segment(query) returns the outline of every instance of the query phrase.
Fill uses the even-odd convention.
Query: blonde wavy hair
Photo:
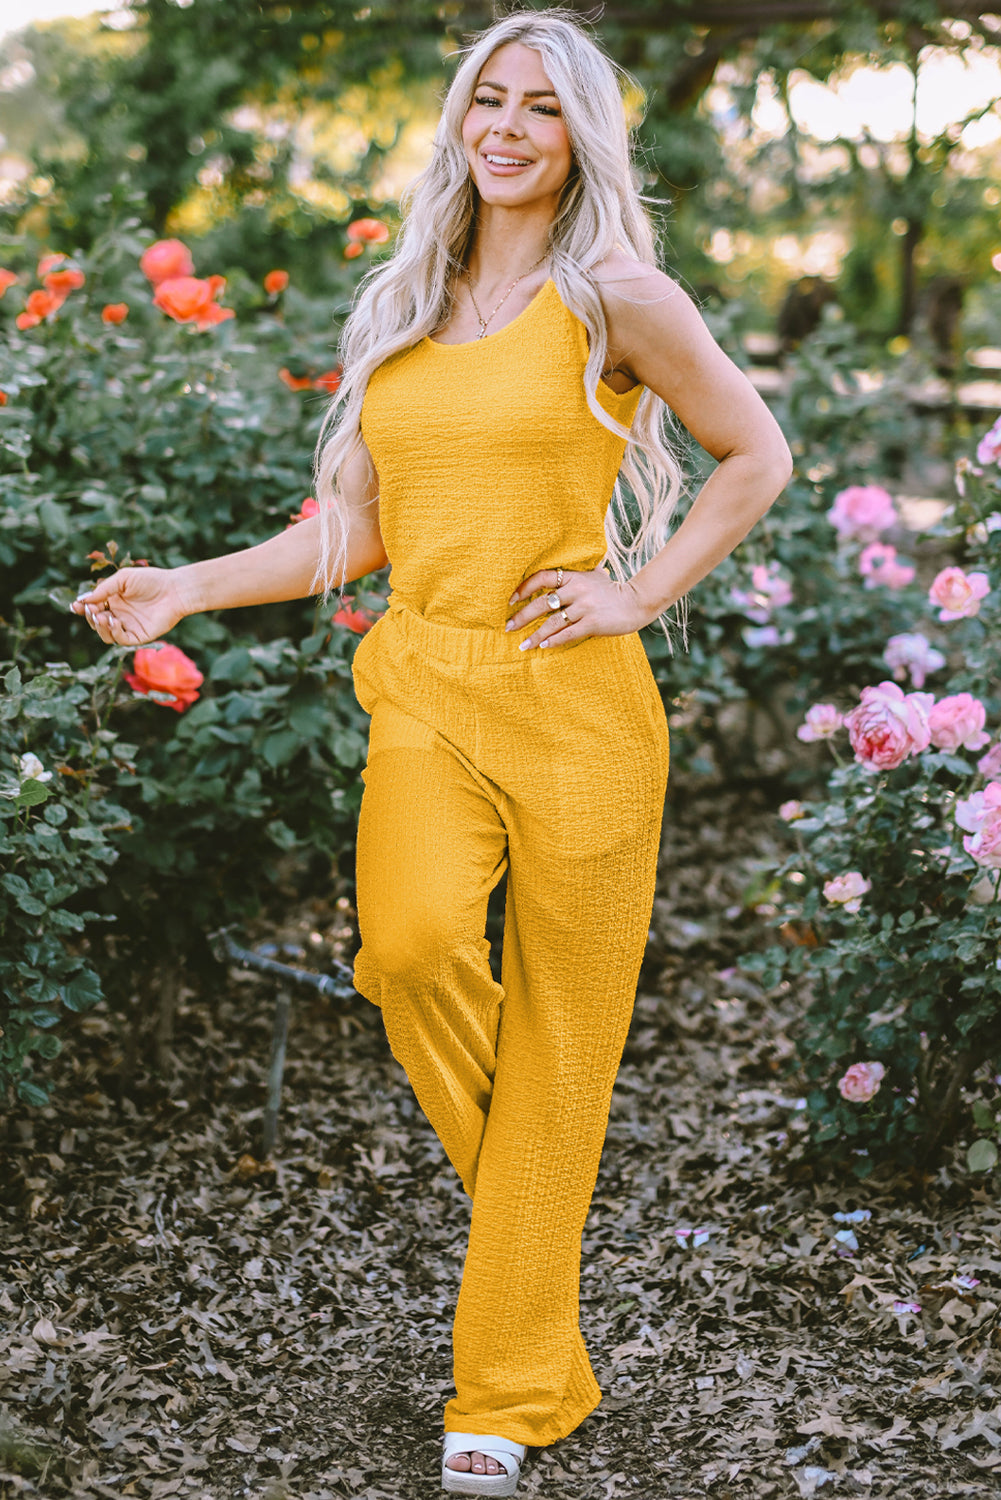
[[[682,489],[681,465],[667,437],[672,415],[660,397],[645,389],[630,431],[607,414],[597,398],[597,387],[607,360],[607,330],[594,270],[618,247],[643,264],[657,265],[655,238],[633,167],[622,89],[633,81],[607,58],[570,11],[558,9],[517,11],[494,23],[468,46],[446,95],[429,165],[408,188],[401,201],[402,224],[392,257],[373,267],[363,279],[341,337],[342,381],[324,421],[316,451],[315,488],[320,503],[322,547],[314,584],[318,592],[342,586],[347,560],[348,524],[336,497],[340,472],[361,441],[360,416],[369,378],[384,361],[429,336],[447,319],[455,284],[474,234],[477,201],[462,142],[462,125],[483,66],[498,48],[517,41],[538,51],[557,92],[574,159],[550,232],[550,274],[565,305],[582,321],[590,343],[583,379],[587,403],[598,422],[629,441],[605,522],[607,552],[604,562],[614,578],[622,582],[664,545]],[[683,606],[676,614],[686,636]]]

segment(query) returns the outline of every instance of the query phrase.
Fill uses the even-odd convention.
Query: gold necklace
[[[488,316],[484,318],[479,308],[473,293],[471,276],[468,267],[463,267],[463,274],[467,281],[470,297],[479,325],[479,332],[475,337],[482,340],[487,334],[487,327],[517,285],[533,271],[539,267],[547,257],[549,252],[547,251],[512,283]]]

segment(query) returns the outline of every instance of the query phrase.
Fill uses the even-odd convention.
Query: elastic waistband
[[[486,663],[525,661],[530,654],[520,652],[519,643],[531,633],[531,626],[508,632],[501,626],[471,625],[450,621],[430,620],[395,594],[390,595],[386,614],[383,619],[396,630],[401,631],[409,644],[422,653],[458,666],[473,666]]]

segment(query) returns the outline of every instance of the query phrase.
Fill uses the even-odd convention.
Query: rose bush
[[[60,1016],[104,997],[122,1021],[126,1056],[137,1041],[164,1052],[180,981],[198,985],[214,968],[207,934],[258,909],[291,859],[295,880],[323,886],[349,877],[367,724],[350,687],[350,662],[356,642],[383,606],[379,579],[319,609],[312,601],[191,618],[162,643],[133,651],[106,650],[67,607],[89,576],[133,559],[168,566],[254,544],[305,512],[314,443],[332,378],[334,318],[350,300],[349,270],[333,300],[321,305],[284,289],[280,316],[271,293],[232,277],[233,306],[217,320],[222,278],[178,241],[145,245],[126,227],[96,247],[86,263],[24,256],[7,278],[0,383],[11,399],[0,412],[5,498],[0,538],[0,583],[6,601],[0,643],[8,683],[0,726],[0,813],[3,842],[0,1085],[16,1084],[27,1103],[44,1098],[44,1059],[55,1054]],[[291,394],[278,375],[283,366],[314,371],[306,394]],[[25,324],[28,303],[40,314]]]
[[[964,1126],[963,1091],[972,1087],[980,1097],[974,1121],[991,1132],[971,1150],[970,1166],[981,1170],[997,1163],[996,1074],[1001,1063],[1001,683],[1001,526],[1001,470],[996,465],[974,476],[967,462],[957,468],[958,497],[935,531],[942,549],[957,559],[935,574],[910,624],[923,627],[887,642],[888,659],[913,672],[922,689],[908,692],[892,681],[865,685],[844,715],[844,731],[824,737],[837,761],[820,796],[779,810],[797,846],[777,872],[776,926],[783,940],[741,961],[768,986],[801,977],[812,995],[799,1040],[800,1062],[813,1084],[808,1100],[813,1147],[865,1174],[882,1155],[900,1162],[924,1160]],[[934,693],[923,688],[926,668],[943,677]],[[827,724],[834,704],[813,711]],[[878,1067],[879,1091],[867,1082]]]

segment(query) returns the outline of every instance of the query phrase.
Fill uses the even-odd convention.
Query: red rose
[[[389,237],[389,227],[380,220],[372,218],[363,218],[348,224],[347,235],[349,240],[370,243],[385,243]]]
[[[175,239],[159,240],[146,249],[140,260],[140,268],[154,287],[167,280],[193,276],[194,265],[190,250],[180,241]]]
[[[44,286],[61,301],[65,300],[71,291],[77,290],[85,284],[85,276],[80,270],[70,267],[49,272],[43,279]]]
[[[5,406],[8,402],[8,397],[5,391],[0,390],[0,407]]]
[[[318,514],[320,508],[316,499],[308,495],[303,501],[299,512],[290,516],[289,526]]]
[[[129,304],[124,303],[108,304],[102,310],[101,316],[104,323],[112,325],[119,325],[125,321],[129,312]]]
[[[182,713],[200,697],[196,689],[203,683],[203,676],[191,659],[175,645],[165,644],[141,648],[134,653],[134,672],[124,674],[127,682],[137,693],[146,694],[152,692],[172,694],[174,701],[161,705]]]
[[[289,283],[289,275],[287,271],[276,269],[269,272],[265,277],[263,282],[264,288],[269,295],[275,295],[285,290]]]
[[[324,391],[332,396],[339,388],[342,376],[342,369],[338,367],[327,371],[316,377],[312,382],[313,388]]]
[[[64,300],[47,290],[36,290],[30,293],[26,301],[25,311],[18,315],[15,321],[18,329],[26,329],[37,325],[56,312]]]
[[[225,278],[217,275],[204,279],[185,276],[160,281],[154,296],[154,304],[176,321],[183,323],[195,323],[199,330],[203,330],[234,316],[233,310],[220,308],[215,299],[223,290],[226,284]]]
[[[351,608],[350,604],[335,613],[332,618],[334,623],[359,634],[365,634],[375,622],[367,613]]]
[[[279,379],[292,391],[311,389],[313,385],[312,379],[309,375],[301,377],[294,376],[287,367],[282,367],[279,371]]]

